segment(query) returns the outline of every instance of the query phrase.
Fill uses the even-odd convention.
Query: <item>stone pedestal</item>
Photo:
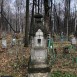
[[[27,76],[29,77],[49,77],[49,73],[32,73]]]

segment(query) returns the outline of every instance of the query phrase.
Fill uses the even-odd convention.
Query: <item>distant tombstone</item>
[[[61,36],[61,42],[65,41],[64,40],[64,36],[62,31]]]
[[[6,33],[4,32],[2,32],[1,37],[4,38],[6,37]]]
[[[20,27],[20,33],[22,33],[22,29]]]
[[[17,39],[13,38],[12,39],[11,45],[14,46],[16,45],[16,40]]]
[[[7,42],[5,38],[2,38],[2,48],[7,48]]]
[[[4,31],[1,36],[2,36],[2,48],[7,48],[7,44],[6,37],[6,33]]]
[[[12,46],[16,45],[16,40],[15,35],[13,35],[11,43],[11,47]]]
[[[76,37],[72,37],[71,41],[72,47],[73,49],[77,50],[77,45],[76,47],[77,41]]]
[[[76,45],[77,42],[75,37],[72,37],[71,42],[72,45]]]
[[[17,41],[19,46],[20,45],[22,44],[22,40],[20,39]]]

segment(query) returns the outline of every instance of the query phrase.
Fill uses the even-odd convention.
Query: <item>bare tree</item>
[[[44,8],[45,12],[44,19],[44,24],[47,30],[47,32],[51,31],[49,29],[49,11],[48,0],[44,0]]]
[[[29,41],[29,0],[26,0],[26,17],[25,21],[26,19],[25,31],[25,41],[24,46],[27,47],[28,47]]]
[[[31,17],[30,29],[29,34],[29,38],[30,40],[33,35],[34,37],[34,3],[36,3],[36,1],[37,0],[33,0],[32,10]],[[36,8],[36,4],[35,5],[35,10]],[[36,10],[35,11],[36,13]]]
[[[65,0],[65,14],[64,25],[64,29],[65,27],[64,31],[67,35],[68,36],[69,31],[68,33],[69,29],[69,23],[70,11],[70,0]]]

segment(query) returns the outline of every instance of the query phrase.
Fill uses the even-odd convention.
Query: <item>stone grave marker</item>
[[[50,71],[50,70],[48,62],[48,58],[47,53],[48,53],[47,46],[46,41],[47,43],[46,34],[47,36],[47,31],[43,25],[41,19],[43,16],[40,14],[36,14],[34,15],[35,21],[35,25],[34,29],[33,27],[34,31],[32,30],[31,32],[33,33],[30,33],[32,37],[33,37],[31,41],[31,45],[30,56],[28,66],[28,77],[50,77],[48,76]]]
[[[71,42],[72,45],[76,45],[77,41],[75,37],[72,37]]]
[[[47,57],[47,50],[45,48],[46,44],[45,46],[46,42],[46,41],[43,36],[43,32],[39,29],[36,33],[35,38],[34,36],[34,40],[32,40],[32,44],[34,45],[33,49],[31,51],[31,60],[35,60],[37,62],[44,62]]]
[[[2,48],[7,48],[7,42],[5,38],[2,38]]]
[[[61,33],[61,42],[65,41],[64,40],[64,36],[62,31]]]
[[[31,53],[30,51],[31,57],[30,58],[28,72],[29,72],[28,77],[44,77],[42,76],[47,77],[48,77],[50,71],[49,66],[47,60],[47,54],[46,43],[46,39],[44,37],[43,33],[41,29],[38,29],[38,30],[35,35],[35,36],[32,40],[32,44]]]
[[[16,44],[16,39],[14,34],[12,37],[11,46],[15,46]]]
[[[76,43],[77,45],[77,41],[76,37],[72,37],[71,41],[72,47],[73,49],[77,49]]]
[[[6,34],[4,31],[1,36],[2,36],[2,48],[7,48],[7,45]]]
[[[17,40],[18,47],[19,46],[22,44],[22,39],[21,39]]]

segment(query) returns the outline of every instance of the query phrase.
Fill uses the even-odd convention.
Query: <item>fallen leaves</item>
[[[23,44],[20,45],[17,44],[15,46],[11,47],[11,44],[10,44],[12,39],[12,35],[11,34],[7,34],[6,40],[7,40],[7,45],[8,45],[7,48],[4,49],[4,48],[2,48],[2,46],[1,46],[1,40],[0,40],[0,77],[1,75],[12,75],[16,77],[22,77],[22,75],[24,75],[25,73],[27,73],[27,69],[26,68],[22,68],[23,69],[19,68],[16,72],[16,69],[13,69],[13,67],[12,64],[15,64],[16,63],[16,60],[18,56],[19,64],[18,65],[20,64],[20,66],[23,65],[23,63],[25,63],[26,64],[28,62],[28,59],[30,54],[30,48],[28,47],[28,48],[26,48],[23,46]],[[17,35],[17,40],[19,40],[21,35]],[[24,61],[23,61],[23,56],[24,56]],[[23,62],[26,61],[26,62]],[[27,64],[28,65],[28,64]]]

